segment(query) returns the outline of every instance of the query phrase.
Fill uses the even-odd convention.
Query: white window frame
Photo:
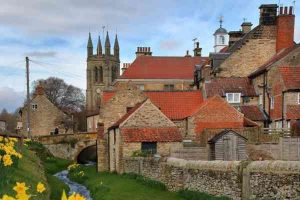
[[[145,90],[145,85],[143,84],[139,84],[137,85],[138,89],[139,89],[143,91]]]
[[[226,93],[226,99],[228,103],[241,103],[241,93]],[[230,99],[230,96],[232,96],[232,99]]]
[[[290,129],[291,127],[291,121],[289,120],[287,120],[287,128]]]
[[[298,94],[298,104],[300,104],[300,91]]]
[[[273,111],[275,103],[275,99],[273,95],[270,99],[270,109],[272,109]]]
[[[37,110],[38,106],[36,103],[32,103],[31,106],[32,110]]]

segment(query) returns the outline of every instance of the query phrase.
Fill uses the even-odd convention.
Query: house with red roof
[[[125,64],[123,68],[123,73],[120,78],[116,79],[115,86],[126,83],[126,82],[130,81],[136,85],[137,85],[139,89],[147,91],[151,90],[160,91],[187,90],[193,89],[194,73],[194,69],[196,65],[201,65],[207,62],[209,58],[201,56],[201,48],[199,48],[199,42],[197,46],[194,51],[195,52],[194,56],[187,55],[185,56],[152,56],[152,51],[150,54],[150,47],[138,47],[136,53],[137,57],[132,64]]]
[[[158,154],[161,156],[169,156],[170,150],[172,148],[179,148],[182,144],[182,136],[177,126],[148,98],[144,102],[138,103],[117,121],[108,129],[109,159],[109,171],[117,171],[118,173],[122,173],[123,167],[123,157],[130,157],[135,155],[148,154]]]

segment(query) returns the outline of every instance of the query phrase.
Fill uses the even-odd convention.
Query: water
[[[70,195],[75,192],[76,193],[78,193],[86,198],[86,200],[92,200],[89,190],[84,186],[78,183],[71,181],[68,177],[68,170],[64,170],[60,172],[59,172],[54,175],[55,176],[63,182],[68,185],[70,189],[69,194]]]

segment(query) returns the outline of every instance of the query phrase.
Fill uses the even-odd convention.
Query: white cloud
[[[24,92],[20,92],[16,91],[12,88],[8,87],[1,87],[0,90],[0,110],[2,110],[4,108],[8,110],[9,112],[13,112],[19,107],[21,107],[24,101]]]

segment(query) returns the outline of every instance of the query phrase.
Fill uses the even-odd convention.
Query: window
[[[103,69],[100,65],[99,70],[99,75],[98,73],[99,77],[99,82],[102,83],[103,83]]]
[[[220,44],[225,44],[225,37],[224,36],[220,36]]]
[[[37,105],[38,104],[34,103],[32,105],[32,110],[37,110]]]
[[[270,100],[270,108],[273,109],[274,109],[274,97],[272,96]]]
[[[155,142],[142,142],[141,149],[141,151],[146,153],[155,154],[157,153],[157,143]]]
[[[261,94],[259,94],[259,105],[262,105],[263,103],[263,95]]]
[[[226,98],[228,103],[240,103],[241,99],[240,100],[241,96],[241,93],[226,93]]]
[[[287,128],[290,129],[291,128],[291,124],[289,119],[287,122]]]
[[[300,93],[298,93],[298,104],[300,104]]]
[[[144,85],[143,84],[139,84],[138,86],[137,84],[137,88],[143,91],[144,89]]]
[[[281,129],[282,127],[282,121],[276,121],[275,123],[276,129]]]
[[[93,81],[98,82],[98,70],[96,66],[94,69],[94,78],[95,80]]]
[[[167,91],[173,91],[174,89],[174,85],[172,84],[168,84],[164,85],[164,90]]]

